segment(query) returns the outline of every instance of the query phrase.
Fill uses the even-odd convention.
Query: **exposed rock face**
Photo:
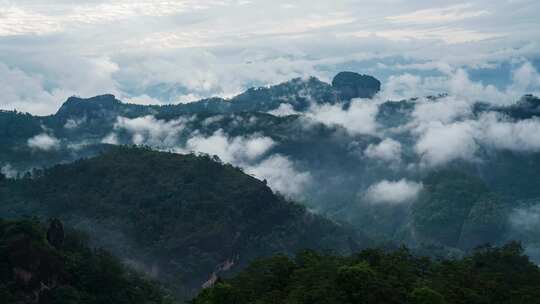
[[[332,82],[332,86],[339,92],[341,101],[347,101],[356,98],[372,98],[380,91],[381,87],[381,82],[375,78],[371,76],[367,75],[362,75],[357,73],[351,72],[341,72],[335,76]]]

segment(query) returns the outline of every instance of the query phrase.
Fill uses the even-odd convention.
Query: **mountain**
[[[373,77],[350,72],[344,72],[336,75],[331,85],[313,77],[305,79],[298,78],[273,86],[256,88],[252,88],[228,100],[217,98],[211,98],[184,104],[157,106],[145,106],[130,104],[123,104],[112,95],[103,95],[88,99],[73,97],[69,98],[58,111],[55,116],[65,118],[73,116],[93,118],[106,116],[112,113],[129,117],[148,115],[171,115],[208,113],[268,112],[276,109],[283,104],[291,105],[295,111],[306,111],[313,102],[320,104],[333,104],[349,101],[354,98],[372,98],[380,91],[381,83]]]
[[[3,303],[42,304],[104,304],[108,303],[173,304],[172,299],[160,286],[124,265],[109,253],[103,250],[94,250],[87,246],[84,236],[75,231],[64,232],[62,225],[58,220],[53,220],[47,229],[41,224],[34,220],[6,221],[0,219],[0,298]]]
[[[331,250],[338,253],[348,253],[368,244],[367,240],[352,232],[352,230],[306,211],[303,207],[274,194],[264,182],[245,174],[241,170],[209,156],[183,155],[153,151],[145,148],[112,147],[97,157],[77,161],[71,164],[59,165],[48,169],[34,171],[33,176],[17,180],[5,179],[0,183],[0,214],[7,218],[18,218],[22,216],[57,217],[69,225],[86,232],[100,245],[123,258],[125,262],[164,282],[181,297],[189,297],[206,282],[211,282],[216,272],[235,271],[253,259],[277,253],[294,253],[302,249]]]
[[[442,248],[462,254],[487,242],[501,245],[513,239],[523,240],[526,251],[535,261],[540,261],[540,234],[532,219],[540,215],[540,145],[536,135],[539,129],[539,98],[528,94],[505,106],[485,100],[471,101],[444,94],[401,100],[386,100],[353,97],[369,97],[379,90],[381,83],[371,76],[346,72],[336,75],[332,84],[313,78],[296,79],[272,86],[251,89],[231,99],[211,98],[187,104],[152,106],[125,104],[110,94],[87,99],[72,97],[54,115],[39,117],[17,112],[0,112],[0,170],[10,178],[21,177],[33,169],[95,156],[115,145],[147,146],[157,150],[188,154],[193,151],[216,155],[225,163],[238,167],[266,183],[272,191],[298,202],[313,212],[352,227],[380,243],[403,243],[413,247]]]
[[[520,245],[516,243],[511,243],[499,248],[489,246],[478,249],[469,256],[460,259],[448,260],[436,260],[414,256],[405,248],[391,252],[369,249],[349,257],[318,254],[313,252],[304,252],[293,258],[278,255],[271,258],[256,261],[235,277],[221,281],[212,288],[204,290],[191,302],[195,304],[248,303],[337,303],[341,304],[366,303],[456,304],[461,303],[477,304],[484,303],[537,303],[540,295],[540,269],[525,256]]]
[[[356,98],[372,98],[380,91],[381,87],[381,82],[375,78],[371,76],[367,75],[361,75],[357,73],[351,72],[339,72],[334,78],[332,82],[333,87],[340,92],[339,95],[341,100],[350,100]]]

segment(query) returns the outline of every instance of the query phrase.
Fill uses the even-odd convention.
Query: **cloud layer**
[[[375,75],[394,88],[387,91],[396,95],[399,86],[412,86],[408,92],[420,95],[437,87],[445,87],[468,96],[476,92],[493,93],[491,97],[502,99],[494,90],[500,82],[507,84],[498,74],[506,66],[521,66],[512,80],[519,84],[506,93],[536,90],[540,83],[534,69],[538,67],[540,28],[536,17],[540,4],[533,0],[505,1],[475,0],[457,4],[440,1],[413,0],[361,1],[260,1],[230,0],[174,1],[112,1],[93,0],[84,2],[39,0],[4,1],[0,13],[0,75],[2,79],[0,108],[27,111],[37,114],[51,114],[70,95],[91,96],[111,92],[123,99],[139,103],[160,103],[183,102],[213,95],[230,96],[254,85],[267,85],[298,77],[313,75],[328,81],[339,70],[353,70]],[[478,86],[467,82],[467,72],[471,74],[484,82]]]
[[[311,181],[311,173],[298,170],[293,160],[283,155],[270,153],[272,149],[279,144],[271,138],[257,134],[241,136],[230,136],[221,128],[209,135],[202,134],[198,131],[190,131],[185,125],[196,118],[182,118],[168,121],[156,119],[153,115],[130,119],[123,117],[118,117],[113,131],[104,138],[102,142],[112,144],[117,144],[121,143],[120,137],[127,135],[130,143],[138,145],[146,145],[179,153],[202,153],[218,156],[221,161],[241,167],[248,173],[262,180],[266,180],[272,189],[279,192],[288,197],[299,199],[303,197],[305,188],[309,186]],[[208,125],[221,120],[221,116],[214,116],[203,121],[203,125]]]

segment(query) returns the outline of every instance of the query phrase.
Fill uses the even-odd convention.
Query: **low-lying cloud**
[[[312,180],[309,172],[302,172],[297,170],[294,162],[284,155],[270,153],[279,143],[269,137],[258,134],[248,134],[241,136],[230,136],[222,129],[218,129],[210,135],[203,134],[199,131],[191,131],[187,124],[195,117],[177,119],[168,121],[156,119],[153,115],[136,118],[118,117],[113,131],[104,138],[102,142],[112,144],[121,144],[121,134],[127,134],[131,144],[146,145],[156,148],[170,150],[179,153],[203,153],[217,156],[224,162],[243,168],[247,172],[262,180],[267,180],[268,184],[273,190],[277,191],[290,198],[298,198],[303,197],[303,192]],[[203,125],[208,126],[221,121],[223,116],[217,115],[203,120]],[[234,120],[233,123],[255,123],[254,119],[243,120]]]
[[[312,181],[312,175],[308,172],[302,172],[297,170],[293,162],[288,158],[282,155],[277,154],[271,156],[255,166],[246,167],[246,172],[252,174],[258,178],[266,180],[271,188],[279,192],[287,197],[297,199],[305,197],[305,189],[309,186]]]
[[[330,105],[313,105],[306,116],[314,121],[321,123],[328,126],[339,126],[344,128],[348,133],[352,135],[375,134],[378,126],[377,124],[376,117],[378,113],[378,104],[369,100],[353,100],[346,110],[342,104]]]
[[[245,137],[241,136],[231,138],[225,134],[223,130],[220,129],[210,136],[206,137],[201,135],[194,136],[188,139],[184,149],[191,151],[200,152],[219,156],[221,160],[227,163],[231,163],[237,165],[241,165],[248,164],[256,160],[263,155],[276,144],[271,138],[267,137],[254,135]]]
[[[460,159],[465,160],[473,160],[478,147],[475,139],[474,128],[470,123],[464,122],[459,122],[448,124],[444,124],[440,122],[433,122],[424,128],[414,148],[416,152],[420,157],[423,164],[430,166],[436,166],[443,165],[454,160]]]
[[[55,150],[60,148],[60,140],[53,136],[46,133],[42,133],[28,139],[27,142],[28,147],[32,148],[33,149],[47,151]]]
[[[132,143],[138,145],[146,145],[158,147],[173,147],[177,145],[180,132],[183,130],[186,119],[182,118],[170,121],[158,120],[153,116],[146,116],[132,119],[123,117],[118,117],[114,127],[115,130],[124,130],[131,134],[132,138]],[[111,139],[114,137],[109,137],[109,142],[115,142]]]
[[[401,143],[397,141],[390,138],[387,138],[377,144],[371,144],[365,149],[364,154],[367,158],[388,162],[393,163],[397,163],[401,162],[401,156],[402,150]]]
[[[396,181],[383,180],[369,187],[365,193],[365,197],[369,202],[377,204],[399,204],[412,202],[416,199],[423,188],[423,184],[403,179]]]

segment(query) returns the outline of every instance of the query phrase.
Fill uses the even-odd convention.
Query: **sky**
[[[315,76],[329,82],[338,71],[347,70],[373,75],[382,80],[385,98],[400,98],[439,93],[467,94],[472,98],[486,98],[508,103],[526,93],[540,92],[540,2],[536,0],[482,0],[460,1],[420,0],[355,0],[310,1],[202,0],[154,1],[144,0],[91,1],[44,0],[0,0],[0,109],[17,110],[39,115],[53,114],[70,95],[88,97],[111,92],[123,101],[142,104],[184,103],[210,96],[230,97],[250,87],[276,84],[297,77]]]

